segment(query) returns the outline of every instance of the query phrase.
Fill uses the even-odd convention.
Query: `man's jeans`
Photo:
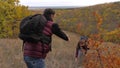
[[[45,60],[44,59],[34,58],[28,56],[24,56],[24,60],[27,66],[27,68],[45,68]]]

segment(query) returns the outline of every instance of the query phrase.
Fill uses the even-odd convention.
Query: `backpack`
[[[20,23],[20,29],[19,38],[24,41],[36,43],[40,41],[43,41],[41,40],[45,38],[50,39],[44,35],[43,32],[44,27],[47,22],[46,18],[41,14],[37,14],[29,16],[28,16],[23,19]]]

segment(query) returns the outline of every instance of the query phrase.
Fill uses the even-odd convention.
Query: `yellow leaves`
[[[104,34],[104,39],[111,42],[115,42],[119,43],[120,41],[120,28],[114,30],[113,31],[107,32]]]
[[[0,38],[1,38],[5,37],[4,38],[8,37],[6,38],[10,37],[14,37],[16,35],[17,38],[19,27],[19,22],[16,20],[20,20],[19,21],[24,17],[29,15],[30,13],[27,7],[26,6],[16,5],[16,3],[14,3],[19,1],[17,0],[6,0],[4,1],[0,1],[0,32],[1,30],[0,34]]]
[[[120,33],[120,29],[116,29],[110,32],[105,33],[108,35],[111,35]]]

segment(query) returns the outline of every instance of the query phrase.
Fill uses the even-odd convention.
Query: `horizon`
[[[37,0],[32,1],[34,0],[27,1],[29,0],[20,0],[20,4],[23,5],[30,7],[39,7],[50,6],[48,7],[57,6],[73,6],[82,7],[91,6],[99,4],[109,3],[114,2],[119,2],[120,0],[98,0],[100,1],[92,0],[93,1],[86,0],[82,1],[74,0],[59,0],[61,1],[53,0],[50,1],[46,0],[41,0],[43,1]]]
[[[91,7],[89,6],[28,6],[28,7],[30,10],[39,9],[51,8],[56,9],[67,9],[78,8]],[[97,4],[95,5],[90,5],[92,6],[101,5],[103,4]],[[105,4],[110,4],[108,3],[102,3]],[[116,3],[114,2],[109,2],[112,3]],[[118,0],[118,2],[119,2],[119,1]]]

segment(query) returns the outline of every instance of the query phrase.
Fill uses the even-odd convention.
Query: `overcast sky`
[[[120,1],[120,0],[20,0],[20,4],[28,6],[87,6],[99,4],[113,2]]]

